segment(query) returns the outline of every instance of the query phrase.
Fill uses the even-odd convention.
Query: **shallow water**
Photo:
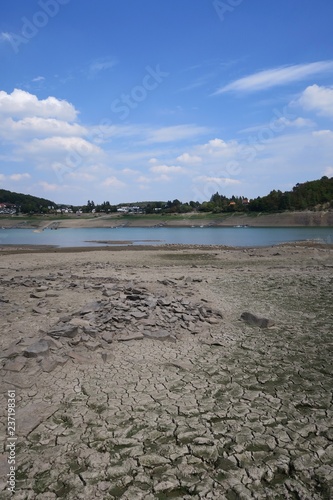
[[[64,229],[38,231],[30,229],[0,229],[0,245],[10,245],[53,245],[59,247],[74,247],[108,245],[132,245],[191,244],[237,246],[267,246],[287,242],[310,240],[316,240],[322,243],[333,243],[333,227],[272,228],[268,227],[261,228],[247,227],[209,227],[175,228],[156,227],[152,228],[96,228]]]

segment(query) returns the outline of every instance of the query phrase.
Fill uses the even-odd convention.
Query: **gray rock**
[[[159,298],[157,302],[158,304],[159,305],[160,305],[164,307],[172,305],[171,304],[171,300],[169,299],[164,298],[160,298],[160,300]]]
[[[44,372],[50,373],[51,372],[59,366],[63,366],[68,360],[68,358],[66,357],[54,356],[52,357],[47,357],[43,359],[42,358],[41,366]]]
[[[247,323],[248,324],[253,326],[257,326],[261,328],[266,328],[270,327],[274,325],[274,323],[272,320],[265,318],[261,318],[251,313],[247,312],[243,312],[241,315],[241,319]]]
[[[132,313],[131,311],[131,316],[135,318],[136,319],[142,319],[147,317],[147,314],[143,312],[137,311],[133,311]]]
[[[101,307],[101,303],[99,302],[94,302],[89,304],[88,304],[83,307],[80,312],[81,315],[85,315],[89,313],[98,311]]]
[[[169,340],[173,341],[177,340],[175,338],[169,331],[165,330],[158,330],[160,331],[150,332],[143,332],[143,335],[147,338],[155,339],[160,340]]]
[[[45,315],[49,314],[48,313],[48,310],[45,308],[37,307],[33,307],[32,310],[34,312],[38,314]]]
[[[27,361],[26,357],[20,356],[18,356],[14,359],[9,359],[6,363],[4,367],[5,370],[17,372],[21,371],[24,366],[25,366]]]
[[[62,325],[58,325],[55,327],[50,331],[47,333],[52,337],[61,337],[74,338],[78,333],[79,327],[76,325],[68,324],[64,324]]]
[[[102,336],[102,339],[108,343],[112,343],[114,338],[114,333],[112,332],[104,332]]]
[[[24,346],[21,344],[20,343],[22,339],[19,340],[13,343],[5,350],[0,355],[1,358],[4,357],[8,359],[13,358],[21,354]]]
[[[97,342],[89,340],[90,341],[85,342],[85,347],[90,350],[93,351],[97,350],[102,345],[98,342]]]
[[[120,342],[135,340],[141,340],[145,337],[140,333],[135,333],[137,334],[124,334],[118,337],[117,340]]]
[[[28,347],[23,351],[23,355],[30,358],[34,357],[38,357],[40,355],[45,355],[49,350],[49,345],[47,341],[43,340],[39,340]]]

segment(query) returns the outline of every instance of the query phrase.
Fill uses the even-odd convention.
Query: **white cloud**
[[[203,159],[199,156],[195,155],[191,155],[188,153],[183,153],[183,154],[177,157],[177,160],[182,163],[189,164],[196,164],[201,162],[202,160]]]
[[[156,130],[152,129],[147,132],[146,143],[158,143],[179,141],[181,140],[193,138],[208,133],[209,129],[191,124],[187,125],[180,125],[165,127]]]
[[[20,181],[26,179],[30,179],[31,177],[32,176],[28,173],[21,173],[23,174],[17,173],[19,174],[13,174],[9,176],[9,179],[15,181]]]
[[[123,173],[125,175],[131,176],[139,174],[138,173],[138,171],[133,169],[127,168],[123,169],[122,168],[121,173]]]
[[[68,121],[73,121],[76,119],[78,112],[72,104],[64,100],[60,100],[54,97],[49,97],[43,100],[39,100],[36,96],[20,89],[16,89],[9,95],[4,91],[0,91],[0,115],[9,115],[14,118],[21,118],[29,116],[37,117],[52,118]]]
[[[110,69],[116,65],[118,61],[111,59],[100,59],[91,63],[89,67],[89,76],[93,77],[97,75],[99,72],[104,71]]]
[[[142,184],[150,183],[152,180],[152,179],[146,176],[140,176],[139,178],[138,176],[137,182],[141,183]]]
[[[15,173],[13,174],[7,175],[1,174],[0,176],[0,180],[3,181],[7,180],[11,181],[18,182],[22,181],[26,179],[30,179],[31,177],[32,176],[28,173]]]
[[[49,137],[45,139],[35,139],[22,145],[22,151],[26,153],[43,155],[47,154],[56,153],[62,155],[65,153],[71,153],[77,157],[85,158],[92,155],[98,155],[102,153],[101,149],[95,145],[79,137],[61,137],[56,136],[52,137]]]
[[[13,37],[12,36],[10,33],[6,32],[2,32],[0,35],[0,41],[7,41],[11,42]]]
[[[44,81],[45,79],[45,77],[41,76],[39,76],[34,78],[33,77],[32,82],[37,82]]]
[[[169,182],[173,179],[171,177],[165,174],[163,174],[155,178],[155,182],[160,182],[164,183],[165,182]]]
[[[50,192],[58,191],[63,189],[63,186],[59,186],[58,184],[54,184],[44,181],[40,181],[38,184],[42,187],[44,191],[52,191]]]
[[[76,123],[68,123],[68,122],[52,118],[43,118],[34,116],[24,118],[21,120],[14,120],[11,118],[6,118],[0,122],[0,135],[8,140],[16,140],[19,138],[23,139],[31,137],[56,135],[57,136],[81,136],[87,134],[87,129]]]
[[[254,74],[236,80],[218,89],[214,95],[216,95],[231,91],[236,92],[252,92],[270,88],[281,85],[285,85],[295,81],[301,81],[313,75],[329,73],[333,71],[333,61],[320,61],[318,62],[278,67],[258,72]]]
[[[79,170],[80,171],[71,172],[68,174],[68,178],[81,181],[86,181],[90,182],[96,180],[96,177],[88,173],[84,172],[82,172]]]
[[[231,178],[221,177],[201,176],[199,176],[194,179],[195,182],[202,183],[211,183],[219,185],[229,185],[240,184],[240,180]]]
[[[319,115],[323,116],[327,116],[333,118],[333,87],[321,87],[315,84],[306,88],[299,99],[298,102],[305,110],[309,111],[313,111]]]
[[[179,166],[177,166],[157,165],[156,166],[150,167],[150,171],[154,173],[164,174],[177,173],[181,173],[185,171],[186,170]]]
[[[126,184],[118,179],[114,176],[112,176],[107,178],[103,181],[103,185],[108,187],[121,188],[126,186]]]

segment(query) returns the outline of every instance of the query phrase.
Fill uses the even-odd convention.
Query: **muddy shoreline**
[[[148,499],[169,498],[184,500],[207,498],[307,498],[325,500],[333,497],[331,365],[333,350],[333,246],[304,242],[270,247],[230,249],[225,247],[169,245],[161,247],[136,246],[68,249],[1,247],[0,259],[0,354],[1,400],[0,421],[5,437],[7,425],[6,402],[8,390],[15,388],[17,433],[16,456],[16,492],[21,500],[108,498]],[[0,496],[5,500],[13,497],[6,491],[7,453],[4,447],[0,453]],[[252,314],[261,321],[249,323]]]

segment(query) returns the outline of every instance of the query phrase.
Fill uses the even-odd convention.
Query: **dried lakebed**
[[[328,248],[304,248],[294,245],[278,248],[235,250],[203,250],[97,252],[74,254],[2,255],[0,290],[1,324],[1,432],[6,436],[6,399],[8,390],[15,387],[17,408],[16,499],[165,499],[169,498],[264,499],[328,499],[333,497],[332,365],[333,283],[333,251]],[[0,464],[0,498],[12,498],[6,491],[7,451],[3,447]]]

